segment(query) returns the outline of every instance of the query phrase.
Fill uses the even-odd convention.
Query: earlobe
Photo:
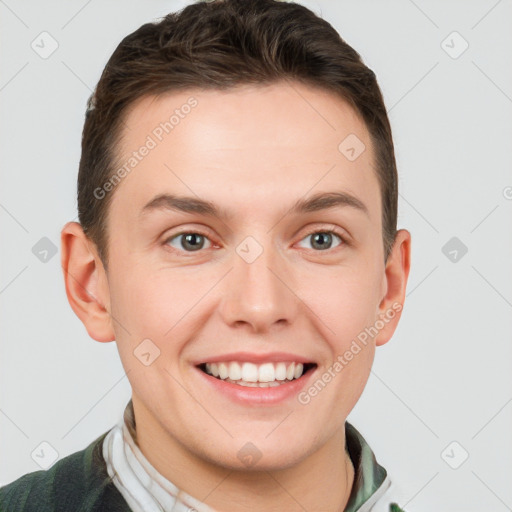
[[[106,273],[94,245],[86,236],[80,224],[76,222],[68,222],[61,231],[61,264],[63,271],[66,293],[70,306],[83,323],[90,336],[97,341],[106,342],[116,340],[109,311],[110,298]]]
[[[382,345],[388,342],[391,338],[398,324],[402,312],[405,299],[405,293],[410,267],[411,234],[406,230],[402,229],[397,232],[393,246],[386,265],[385,272],[386,292],[379,306],[379,316],[381,328],[378,333],[375,339],[376,346]]]

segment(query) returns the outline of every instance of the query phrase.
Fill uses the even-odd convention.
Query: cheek
[[[198,285],[198,281],[191,276],[181,276],[171,269],[156,272],[141,263],[124,268],[120,267],[116,269],[111,280],[112,312],[116,333],[123,338],[129,337],[131,345],[139,343],[146,338],[153,339],[162,349],[165,345],[164,341],[174,334],[173,330],[180,328],[180,322],[187,314],[196,302],[202,287]]]
[[[379,301],[378,295],[380,280],[377,272],[373,269],[356,269],[352,267],[342,269],[338,272],[327,276],[324,280],[321,294],[318,287],[319,281],[316,288],[309,287],[307,303],[313,305],[311,309],[318,315],[319,319],[325,326],[326,337],[332,341],[333,347],[338,351],[344,351],[347,344],[369,325],[373,324]]]
[[[153,393],[158,389],[158,395],[168,388],[162,382],[173,382],[169,374],[174,375],[182,352],[192,332],[189,317],[194,318],[191,308],[197,301],[197,289],[194,294],[192,283],[182,282],[168,272],[163,275],[157,275],[144,272],[141,265],[132,268],[131,273],[119,274],[113,281],[111,292],[114,297],[112,307],[118,352],[124,368],[134,389],[141,393]],[[166,397],[169,404],[176,397]]]

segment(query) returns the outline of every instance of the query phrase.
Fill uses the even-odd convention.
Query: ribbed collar
[[[133,512],[189,512],[193,510],[200,512],[216,512],[212,508],[201,502],[179,489],[171,482],[162,476],[150,463],[138,448],[132,399],[131,399],[126,406],[122,419],[107,433],[103,443],[103,453],[108,473],[112,478],[113,482],[128,504]],[[372,450],[358,431],[350,423],[345,422],[346,446],[355,470],[354,482],[345,512],[369,512],[390,486],[390,481],[384,468],[378,464]]]

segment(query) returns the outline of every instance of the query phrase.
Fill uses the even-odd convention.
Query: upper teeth
[[[221,379],[229,379],[234,381],[241,380],[247,382],[271,382],[276,381],[292,380],[301,376],[303,372],[303,363],[286,363],[282,362],[276,363],[266,363],[258,365],[247,362],[242,363],[234,362],[222,362],[220,363],[206,363],[206,372]]]

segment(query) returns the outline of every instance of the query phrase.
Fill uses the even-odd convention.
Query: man
[[[410,264],[410,233],[396,229],[397,179],[391,130],[375,76],[329,24],[301,5],[270,0],[219,0],[194,4],[157,22],[144,25],[123,40],[108,62],[90,101],[84,128],[78,184],[79,223],[67,222],[62,231],[62,263],[68,300],[92,338],[103,343],[115,340],[132,389],[132,398],[118,424],[84,449],[56,463],[51,469],[28,474],[0,490],[1,510],[329,511],[400,511],[390,478],[358,430],[345,421],[366,386],[376,348],[390,340],[401,314]]]

